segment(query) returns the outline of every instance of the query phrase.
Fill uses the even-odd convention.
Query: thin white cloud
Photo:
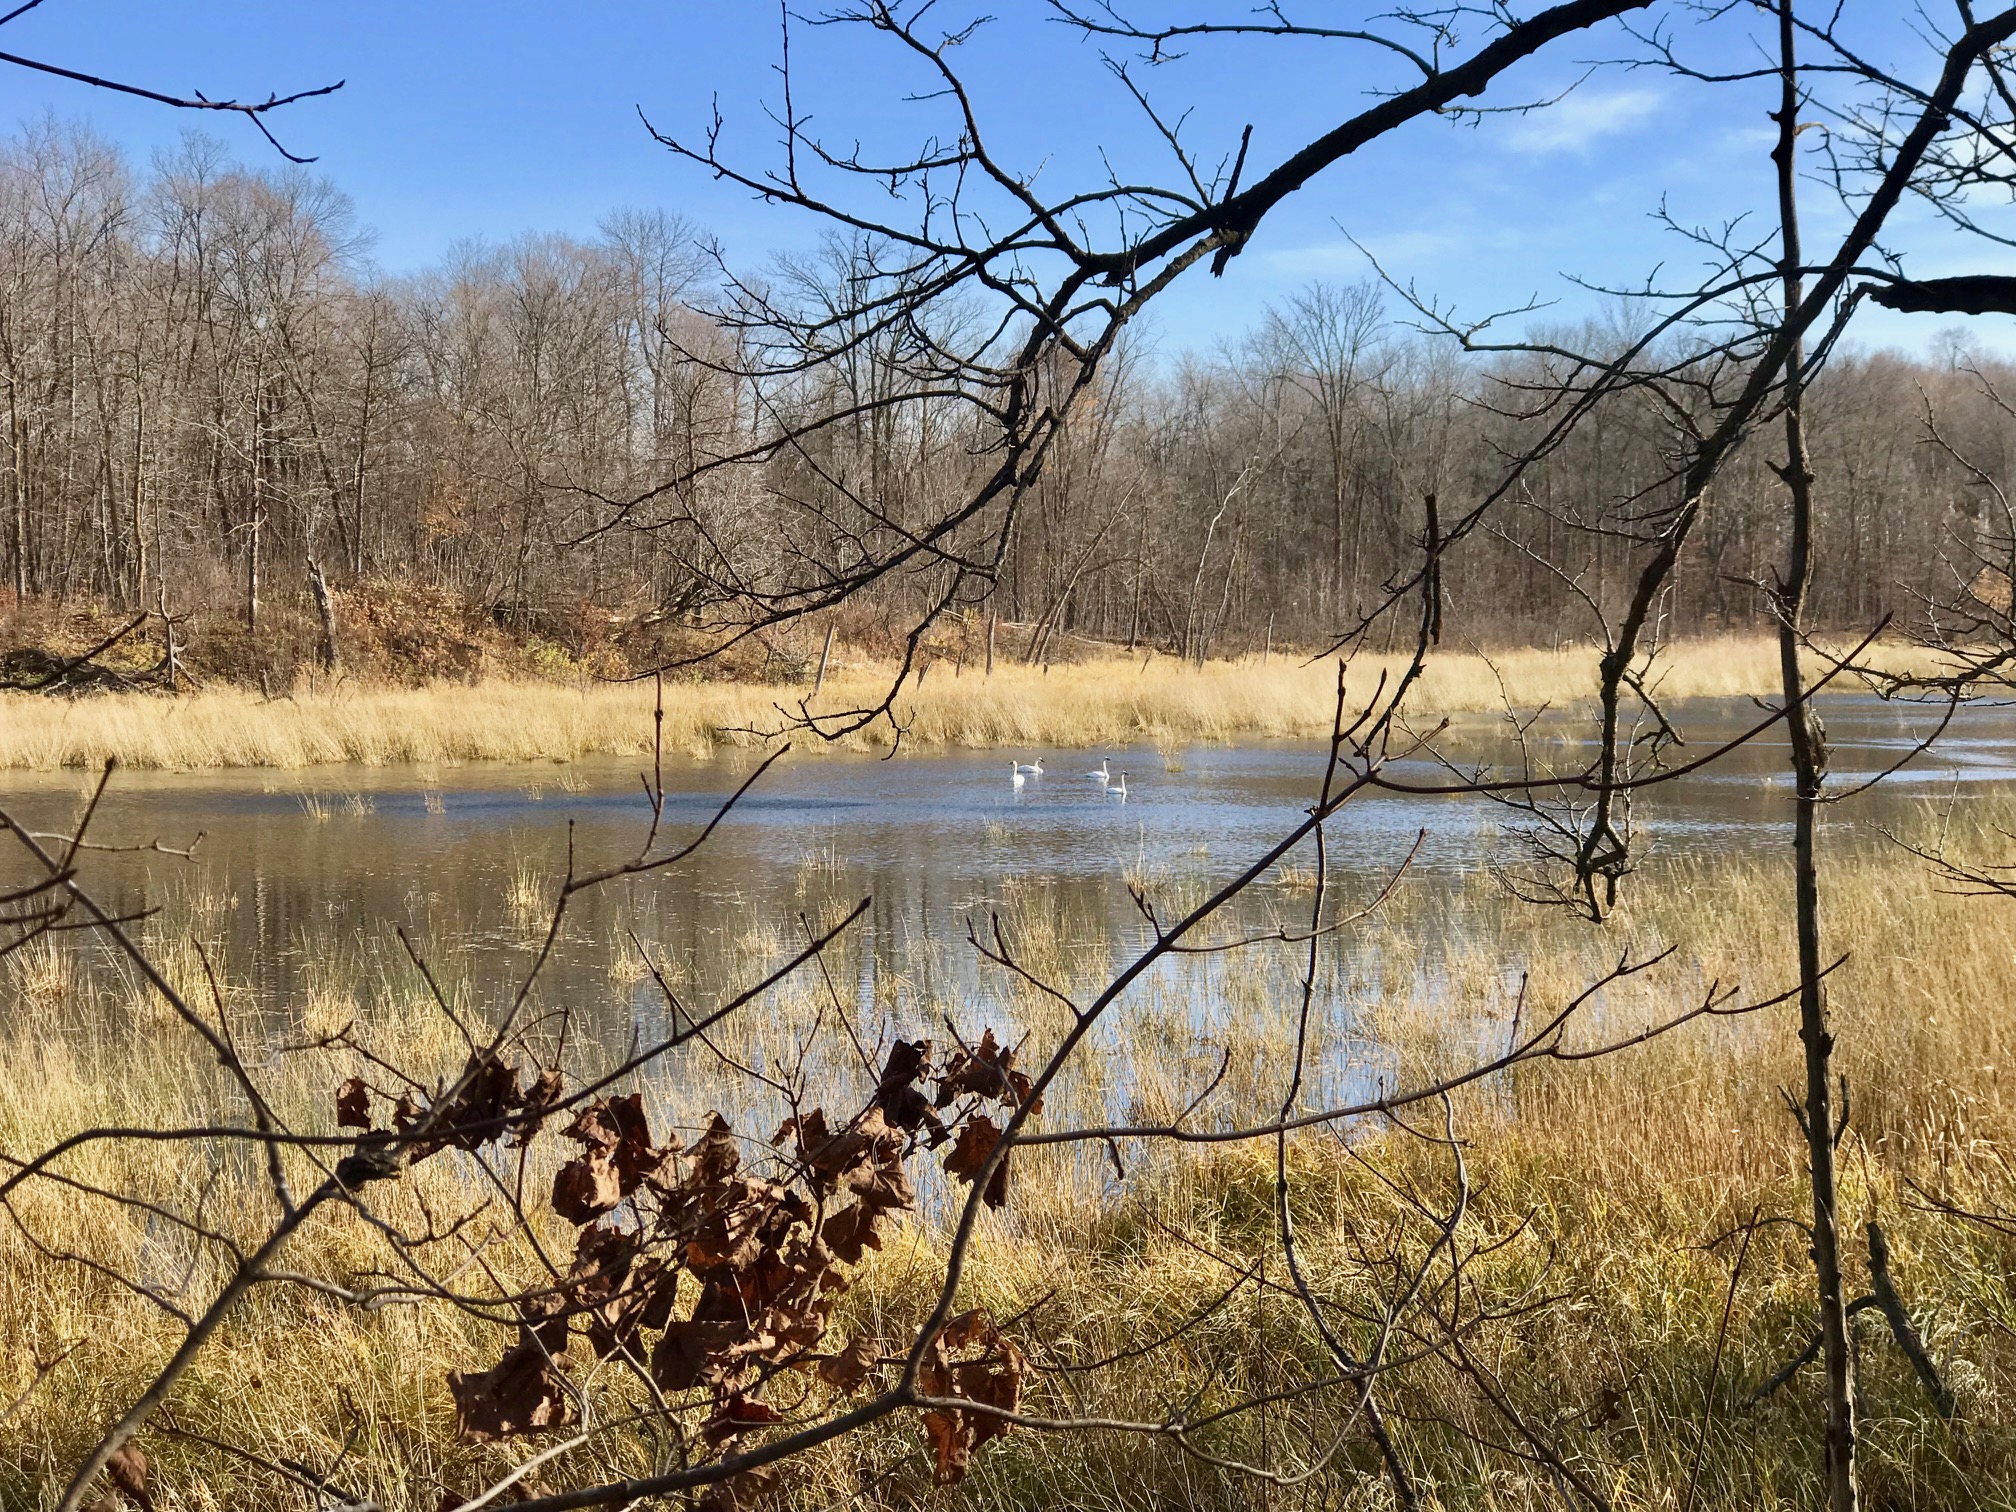
[[[1531,153],[1574,152],[1587,153],[1599,139],[1635,131],[1657,113],[1662,103],[1659,93],[1648,88],[1607,91],[1577,90],[1558,102],[1523,116],[1504,133],[1502,140],[1516,149]]]
[[[1756,126],[1735,126],[1722,129],[1712,138],[1715,149],[1726,152],[1747,155],[1766,151],[1776,144],[1778,133],[1776,127]]]
[[[1366,277],[1374,271],[1365,254],[1369,252],[1387,269],[1436,261],[1475,247],[1475,238],[1454,231],[1416,230],[1364,236],[1359,246],[1343,240],[1269,249],[1260,260],[1270,272],[1287,277]]]

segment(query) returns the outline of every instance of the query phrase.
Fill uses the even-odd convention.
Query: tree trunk
[[[1790,495],[1790,560],[1774,594],[1795,801],[1794,856],[1800,1024],[1805,1066],[1805,1094],[1801,1121],[1807,1144],[1813,1213],[1812,1254],[1817,1285],[1826,1391],[1825,1468],[1830,1512],[1854,1512],[1857,1502],[1851,1350],[1841,1272],[1831,1077],[1832,1038],[1823,973],[1816,835],[1826,761],[1822,729],[1808,702],[1798,657],[1804,608],[1812,571],[1812,477],[1803,426],[1803,341],[1793,341],[1785,361],[1785,427],[1787,458],[1780,474]],[[1774,152],[1781,219],[1784,319],[1791,320],[1804,298],[1794,170],[1799,89],[1795,58],[1794,0],[1779,0],[1781,95]]]
[[[156,586],[158,591],[158,612],[162,620],[165,645],[163,668],[166,688],[172,693],[177,689],[179,675],[176,621],[170,612],[164,583]]]
[[[810,697],[815,699],[819,696],[826,676],[835,635],[835,627],[828,625],[813,687]]]
[[[325,672],[333,674],[340,671],[340,656],[333,606],[326,578],[318,560],[311,556],[307,562],[311,590],[320,622],[321,638],[319,657],[321,666]]]
[[[245,620],[248,632],[256,635],[260,627],[259,622],[261,600],[260,559],[262,516],[255,494],[255,502],[249,525],[246,577]]]

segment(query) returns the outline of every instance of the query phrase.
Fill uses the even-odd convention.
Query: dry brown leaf
[[[712,1193],[715,1206],[695,1223],[687,1239],[686,1260],[689,1267],[701,1274],[719,1270],[741,1270],[755,1263],[765,1249],[766,1228],[780,1220],[791,1222],[790,1215],[781,1212],[786,1190],[771,1183],[744,1179],[723,1185]]]
[[[521,1322],[520,1340],[534,1340],[546,1353],[556,1356],[564,1353],[567,1347],[569,1332],[568,1314],[570,1310],[567,1298],[556,1291],[543,1292],[523,1299],[517,1304]]]
[[[1007,1412],[1017,1411],[1027,1363],[1019,1348],[1000,1333],[985,1310],[975,1309],[947,1321],[927,1350],[919,1374],[919,1386],[928,1397],[962,1398]],[[955,1484],[966,1474],[973,1451],[991,1439],[1009,1433],[1014,1425],[995,1415],[940,1408],[927,1411],[923,1420],[935,1457],[938,1484]],[[953,1362],[948,1352],[977,1347],[982,1353],[969,1359]]]
[[[721,1186],[731,1179],[739,1167],[740,1155],[729,1125],[717,1112],[710,1115],[709,1129],[684,1153],[695,1162],[689,1183],[703,1191]]]
[[[817,1367],[818,1378],[838,1391],[848,1395],[858,1391],[878,1369],[881,1349],[879,1340],[857,1335],[839,1352],[820,1361]]]
[[[927,1073],[932,1044],[929,1040],[899,1041],[893,1045],[878,1086],[878,1106],[880,1095],[899,1087],[912,1085]]]
[[[734,1394],[721,1402],[714,1413],[700,1428],[701,1437],[710,1445],[716,1447],[753,1429],[784,1421],[784,1415],[765,1403]]]
[[[111,1454],[106,1465],[107,1474],[119,1491],[142,1512],[152,1512],[153,1502],[148,1489],[149,1463],[143,1451],[135,1444],[129,1441]]]
[[[904,1163],[907,1142],[903,1134],[889,1125],[880,1109],[872,1109],[858,1122],[857,1131],[867,1144],[867,1158],[850,1171],[846,1182],[864,1201],[881,1208],[909,1208],[916,1199]]]
[[[663,1390],[674,1392],[690,1389],[719,1371],[716,1355],[724,1356],[745,1332],[743,1325],[725,1321],[697,1322],[689,1319],[668,1323],[654,1351],[651,1364],[652,1377]]]
[[[393,1118],[395,1127],[401,1134],[409,1132],[421,1121],[425,1110],[411,1091],[403,1092],[395,1106]]]
[[[739,1473],[712,1487],[695,1504],[695,1512],[750,1512],[776,1492],[781,1473],[775,1466],[767,1466]]]
[[[494,1053],[484,1048],[473,1053],[457,1080],[461,1090],[436,1110],[437,1125],[446,1141],[472,1151],[504,1134],[501,1120],[522,1101],[517,1089],[517,1070],[504,1064]]]
[[[815,1108],[801,1118],[788,1120],[779,1133],[789,1131],[796,1136],[798,1158],[822,1190],[829,1191],[855,1167],[868,1159],[872,1147],[868,1135],[858,1128],[844,1128],[836,1132],[828,1130],[822,1109]],[[879,1126],[881,1122],[879,1111],[875,1115]]]
[[[554,1211],[579,1226],[572,1266],[549,1293],[522,1306],[519,1342],[489,1372],[450,1376],[462,1434],[474,1442],[559,1426],[576,1415],[567,1377],[552,1361],[565,1353],[571,1331],[585,1334],[599,1358],[647,1355],[658,1388],[705,1409],[699,1437],[717,1448],[782,1417],[752,1395],[775,1367],[812,1371],[835,1393],[859,1393],[876,1377],[885,1346],[871,1337],[827,1345],[834,1306],[868,1250],[882,1247],[891,1214],[917,1202],[906,1164],[917,1128],[932,1130],[934,1144],[953,1137],[918,1088],[931,1069],[929,1041],[898,1045],[870,1107],[836,1130],[818,1108],[787,1121],[772,1141],[797,1157],[781,1183],[744,1174],[737,1136],[717,1112],[690,1147],[653,1148],[641,1093],[601,1099],[579,1110],[561,1132],[579,1151],[554,1174]],[[976,1412],[944,1408],[929,1418],[942,1481],[964,1476],[973,1450],[1006,1428],[976,1411],[986,1404],[1011,1410],[1021,1391],[1022,1357],[981,1312],[952,1318],[933,1343],[922,1383],[932,1395],[973,1403]],[[547,1072],[521,1092],[513,1074],[472,1058],[469,1088],[452,1099],[462,1123],[476,1123],[487,1103],[505,1105],[531,1129],[562,1097],[559,1074]],[[1012,1058],[989,1033],[957,1069],[964,1091],[1015,1098]],[[1002,1132],[992,1119],[972,1114],[961,1120],[945,1169],[971,1181],[999,1148]],[[772,1480],[738,1478],[708,1493],[705,1506],[743,1506],[771,1488]],[[633,1200],[638,1220],[605,1227],[596,1220]],[[455,1124],[413,1108],[441,1131],[432,1143],[459,1142]],[[998,1207],[1005,1195],[1005,1171],[996,1169],[984,1195]],[[855,1200],[832,1213],[835,1194]]]
[[[564,1164],[555,1174],[551,1204],[560,1216],[575,1224],[587,1224],[616,1207],[623,1197],[620,1178],[606,1150],[594,1149],[582,1157]]]
[[[998,1336],[986,1356],[953,1366],[955,1394],[1006,1412],[1017,1412],[1026,1368],[1025,1356],[1013,1342]],[[1013,1424],[1004,1418],[987,1414],[974,1414],[973,1443],[975,1447],[1011,1432]]]
[[[642,1254],[645,1239],[641,1233],[613,1228],[587,1228],[577,1234],[573,1263],[570,1268],[570,1277],[578,1280],[607,1279],[620,1280],[630,1264]]]
[[[966,1414],[933,1410],[924,1413],[923,1422],[929,1443],[935,1455],[934,1481],[941,1486],[955,1485],[963,1480],[970,1467],[973,1438],[970,1420]]]
[[[560,1131],[561,1137],[577,1142],[589,1148],[606,1150],[613,1149],[620,1139],[621,1134],[610,1111],[608,1100],[601,1099],[583,1108],[567,1126]]]
[[[486,1048],[474,1051],[456,1080],[457,1091],[424,1110],[410,1092],[402,1096],[394,1113],[394,1126],[402,1133],[412,1132],[423,1122],[431,1122],[435,1134],[413,1149],[412,1160],[422,1160],[450,1145],[473,1151],[503,1136],[507,1117],[525,1103],[517,1084],[517,1071]]]
[[[480,1373],[450,1372],[448,1382],[455,1401],[458,1430],[466,1442],[483,1442],[562,1425],[572,1420],[572,1396],[565,1378],[536,1338],[523,1338],[491,1370]]]
[[[1594,1430],[1605,1427],[1622,1417],[1626,1398],[1617,1388],[1607,1386],[1599,1390],[1595,1401],[1586,1411],[1583,1427]]]
[[[788,1307],[770,1309],[765,1315],[765,1328],[776,1336],[778,1342],[770,1357],[781,1361],[801,1356],[817,1346],[823,1339],[827,1328],[830,1301],[815,1301],[807,1305],[800,1302]]]
[[[1014,1049],[1000,1046],[990,1028],[985,1031],[978,1047],[970,1052],[961,1049],[952,1056],[939,1083],[935,1105],[941,1110],[960,1095],[977,1095],[1015,1108],[1027,1104],[1032,1115],[1042,1111],[1041,1099],[1032,1097],[1033,1087],[1027,1075],[1015,1069]]]
[[[847,1265],[859,1264],[865,1249],[882,1249],[882,1231],[886,1223],[883,1211],[868,1203],[857,1203],[826,1219],[821,1229],[821,1238],[835,1259]]]
[[[945,1171],[961,1180],[969,1182],[976,1178],[1001,1138],[1001,1130],[986,1116],[975,1116],[961,1127],[957,1142],[945,1163]],[[1006,1203],[1009,1158],[1005,1153],[989,1180],[984,1196],[987,1206],[999,1209]]]
[[[523,1094],[523,1108],[532,1116],[520,1126],[513,1143],[520,1147],[527,1145],[538,1134],[544,1123],[545,1111],[559,1101],[563,1091],[562,1073],[555,1069],[542,1072],[533,1085]]]
[[[916,1084],[928,1072],[932,1043],[927,1040],[897,1042],[892,1048],[880,1080],[873,1105],[884,1113],[888,1123],[895,1128],[914,1133],[921,1128],[929,1128],[929,1141],[934,1147],[945,1139],[946,1133],[929,1100]]]
[[[662,1166],[671,1158],[671,1152],[658,1152],[652,1145],[640,1092],[598,1101],[582,1112],[562,1134],[598,1151],[606,1153],[618,1174],[623,1195],[630,1195],[642,1181],[659,1175]]]
[[[992,1322],[990,1314],[983,1309],[973,1309],[949,1319],[941,1331],[939,1341],[943,1349],[961,1349],[973,1344],[990,1345],[1000,1337]]]
[[[369,1130],[373,1125],[370,1109],[370,1092],[365,1082],[360,1077],[352,1077],[341,1083],[336,1096],[336,1120],[339,1127]]]
[[[642,1358],[640,1334],[655,1306],[664,1262],[649,1256],[635,1264],[617,1283],[604,1287],[605,1293],[589,1310],[588,1336],[600,1359],[623,1353]]]

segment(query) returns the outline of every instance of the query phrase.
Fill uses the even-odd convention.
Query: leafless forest
[[[4,382],[0,563],[15,594],[141,608],[229,607],[254,629],[263,605],[309,603],[311,562],[358,594],[388,582],[444,590],[512,624],[554,623],[585,603],[622,615],[703,616],[737,589],[790,580],[832,543],[806,540],[808,509],[858,486],[899,526],[933,519],[988,466],[988,416],[961,396],[929,397],[941,382],[917,331],[864,307],[864,292],[901,293],[891,247],[865,234],[834,235],[819,253],[731,271],[699,229],[664,214],[611,213],[593,241],[531,233],[505,246],[471,246],[427,273],[391,278],[371,266],[369,236],[338,189],[306,167],[243,163],[203,136],[143,167],[83,129],[51,121],[16,134],[0,153],[0,382]],[[1307,286],[1236,343],[1198,352],[1132,334],[1105,360],[1020,508],[993,609],[1036,627],[1202,656],[1329,641],[1415,559],[1424,497],[1487,494],[1542,433],[1561,365],[1543,351],[1480,355],[1371,280]],[[1856,625],[1950,592],[1987,520],[1989,492],[1928,438],[1932,419],[1996,480],[2006,478],[2012,432],[1958,337],[1947,360],[1837,353],[1810,396],[1822,529],[1837,546],[1812,588],[1816,622]],[[1486,644],[1586,639],[1597,624],[1561,576],[1613,611],[1632,586],[1627,529],[1668,494],[1678,383],[1666,394],[1613,399],[1521,478],[1516,500],[1442,570],[1454,627]],[[1768,626],[1771,611],[1754,587],[1785,548],[1777,512],[1757,505],[1777,480],[1739,457],[1725,472],[1675,574],[1665,612],[1678,631]],[[1582,353],[1622,352],[1633,332],[1623,320],[1557,335]],[[905,622],[924,602],[899,578],[874,585],[881,611]],[[955,305],[919,316],[946,325],[978,316]]]

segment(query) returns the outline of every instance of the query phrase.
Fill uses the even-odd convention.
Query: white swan
[[[1100,769],[1084,774],[1089,778],[1101,781],[1102,785],[1111,785],[1111,775],[1109,771],[1110,758],[1102,758],[1102,763]]]
[[[1040,777],[1044,774],[1042,759],[1039,757],[1033,764],[1018,764],[1018,770],[1029,775]]]
[[[1016,789],[1022,788],[1026,780],[1020,765],[1011,760],[1011,778],[1012,786]]]
[[[1119,773],[1117,783],[1112,783],[1107,786],[1106,791],[1117,795],[1120,800],[1124,802],[1127,797],[1126,772]]]

